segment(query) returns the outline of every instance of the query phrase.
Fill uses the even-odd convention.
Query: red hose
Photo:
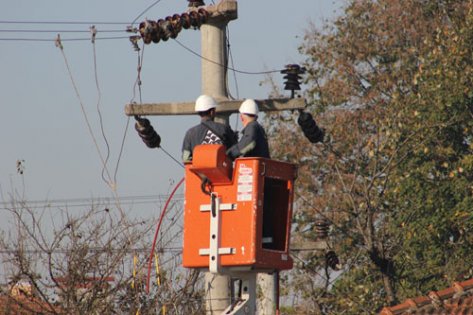
[[[150,280],[151,269],[155,247],[157,240],[160,228],[165,214],[168,206],[175,193],[179,187],[184,181],[185,178],[182,178],[179,182],[174,188],[167,200],[164,207],[162,212],[161,213],[159,220],[154,237],[152,248],[150,253],[148,267],[147,280],[146,293],[149,294]]]

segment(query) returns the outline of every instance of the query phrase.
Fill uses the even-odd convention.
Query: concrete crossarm
[[[238,16],[237,11],[237,1],[231,0],[226,0],[224,1],[220,1],[216,4],[214,5],[206,6],[205,8],[211,15],[211,19],[217,19],[222,18],[228,21],[231,20],[237,19]]]
[[[195,104],[194,102],[186,102],[182,103],[174,102],[169,103],[136,104],[127,104],[125,107],[125,113],[127,116],[166,115],[190,115],[195,114],[194,108]],[[306,101],[302,98],[288,99],[290,98],[283,98],[279,99],[275,99],[255,100],[259,106],[259,110],[263,112],[270,111],[276,111],[289,110],[304,109],[306,106]],[[243,100],[225,100],[219,101],[219,105],[217,108],[217,112],[222,114],[226,113],[230,114],[233,113],[237,113],[240,106]]]

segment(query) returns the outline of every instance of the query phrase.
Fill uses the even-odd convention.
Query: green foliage
[[[332,247],[346,267],[339,274],[329,273],[324,277],[325,262],[316,251],[300,255],[300,259],[307,262],[306,268],[294,271],[295,295],[300,293],[301,301],[297,304],[316,303],[320,314],[341,313],[350,314],[375,313],[383,306],[398,303],[406,299],[444,288],[472,276],[472,254],[470,248],[473,225],[472,207],[473,175],[473,91],[473,5],[470,1],[356,0],[348,2],[342,15],[322,30],[309,30],[300,51],[307,57],[305,66],[308,70],[306,95],[313,113],[318,113],[317,121],[326,131],[328,139],[324,144],[310,145],[289,121],[271,122],[271,134],[282,134],[271,145],[274,157],[300,162],[297,190],[295,242],[314,241],[316,236],[310,230],[316,217],[324,216],[332,222],[330,237]],[[312,294],[317,300],[308,298]]]

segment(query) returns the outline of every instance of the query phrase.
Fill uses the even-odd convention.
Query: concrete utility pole
[[[204,7],[210,14],[208,21],[201,26],[202,84],[202,93],[214,97],[219,103],[217,110],[217,120],[227,123],[230,114],[237,113],[242,100],[229,101],[227,92],[226,83],[227,52],[226,47],[226,27],[231,20],[237,19],[237,2],[233,0],[223,0],[217,4]],[[205,276],[205,282],[206,314],[219,314],[230,305],[231,286],[229,277],[224,275],[217,275],[207,272]],[[194,101],[190,102],[178,103],[132,104],[126,105],[125,110],[126,115],[131,116],[162,115],[189,115],[194,114]],[[261,112],[302,109],[306,106],[304,99],[290,99],[279,99],[257,100]],[[275,314],[275,284],[273,275],[262,275],[265,293],[266,298],[260,304],[262,308],[260,314],[269,315]]]

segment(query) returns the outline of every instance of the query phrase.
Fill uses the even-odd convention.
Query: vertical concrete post
[[[278,303],[277,288],[277,284],[278,278],[276,272],[271,274],[259,273],[257,277],[258,295],[257,308],[258,306],[258,314],[271,315],[276,315],[276,308]]]
[[[227,52],[226,43],[227,39],[226,32],[226,27],[229,21],[226,19],[214,19],[201,26],[201,54],[203,58],[201,62],[202,70],[202,93],[207,94],[217,99],[228,99],[226,76],[227,59]],[[223,115],[218,115],[217,121],[225,123],[228,123],[229,114],[225,114]]]
[[[229,21],[225,19],[215,19],[201,26],[201,35],[202,75],[202,93],[209,95],[217,99],[227,99],[226,78],[227,53],[226,52],[226,27]],[[205,276],[205,290],[206,314],[213,315],[222,313],[231,303],[230,298],[231,294],[230,287],[230,278],[227,276],[215,274],[207,272]],[[229,114],[216,116],[216,121],[229,124]]]

